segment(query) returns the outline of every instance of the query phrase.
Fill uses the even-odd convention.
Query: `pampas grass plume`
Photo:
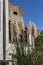
[[[20,21],[20,30],[23,31],[25,30],[25,26],[23,21]]]
[[[11,23],[11,29],[13,34],[15,35],[19,34],[18,35],[20,34],[20,30],[17,22],[15,23]]]

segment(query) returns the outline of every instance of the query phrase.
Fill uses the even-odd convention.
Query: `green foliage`
[[[43,30],[42,32],[41,30],[40,35],[38,35],[38,36],[35,40],[35,45],[37,46],[41,46],[39,47],[43,46]]]
[[[17,44],[16,49],[17,55],[16,53],[17,58],[16,56],[17,61],[17,65],[32,65],[31,56],[28,52],[27,56],[25,53],[24,55],[24,47],[23,43],[17,43],[16,46]],[[15,59],[15,56],[14,57]]]
[[[24,45],[25,47],[24,43],[20,43],[16,42],[16,53],[17,51],[16,57],[17,61],[17,65],[43,65],[43,55],[41,55],[43,52],[39,49],[40,50],[34,49],[33,51],[30,55],[29,50],[29,43],[28,46],[28,54],[26,54],[28,55],[24,54]],[[35,46],[38,47],[40,46],[40,48],[43,44],[43,30],[42,32],[41,30],[40,35],[38,35],[38,36],[35,40]],[[25,51],[25,53],[26,53],[26,52]],[[15,56],[14,57],[15,59]]]
[[[16,56],[17,61],[17,65],[41,65],[43,63],[39,61],[43,59],[41,58],[40,57],[37,52],[38,51],[34,49],[32,53],[30,55],[29,50],[28,48],[28,54],[26,54],[28,55],[24,54],[24,47],[23,43],[19,44],[17,42],[16,46],[17,45],[16,49],[17,53],[16,55],[17,57]],[[29,47],[29,46],[28,45],[28,47]],[[39,54],[40,54],[40,53],[39,52]],[[15,56],[14,55],[14,57],[15,57]]]
[[[11,64],[14,65],[14,62]]]

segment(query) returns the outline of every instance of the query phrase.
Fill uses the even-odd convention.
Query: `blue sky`
[[[30,20],[34,22],[36,24],[37,28],[38,29],[43,30],[43,0],[9,0],[10,2],[17,5],[22,7],[23,9],[23,16],[25,25],[28,25],[29,21]]]

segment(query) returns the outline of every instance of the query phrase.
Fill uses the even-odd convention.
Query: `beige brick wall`
[[[11,3],[9,3],[9,20],[13,21],[11,22],[17,22],[15,21],[19,22],[23,19],[22,14],[23,14],[22,9],[22,8]],[[17,12],[17,15],[14,14],[14,12]]]

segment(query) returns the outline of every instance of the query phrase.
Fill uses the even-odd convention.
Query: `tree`
[[[43,31],[40,31],[40,35],[38,35],[38,36],[35,40],[35,45],[41,47],[43,46]]]

